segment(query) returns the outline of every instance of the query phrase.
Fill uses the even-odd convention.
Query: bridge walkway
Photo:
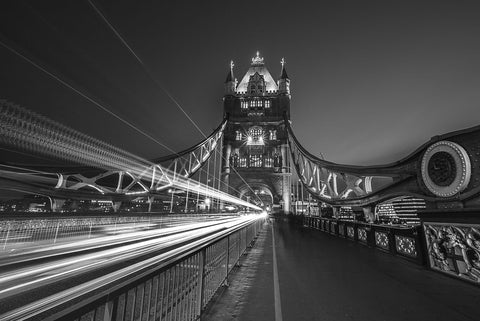
[[[222,289],[208,307],[202,321],[249,320],[296,321],[303,320],[344,321],[385,320],[389,321],[446,320],[479,320],[480,312],[480,288],[426,269],[413,263],[350,241],[318,231],[295,226],[277,219],[263,231],[248,255],[242,260],[241,265],[230,280],[230,286]],[[278,273],[278,282],[274,274],[274,251],[276,255]],[[275,296],[275,282],[279,287]],[[273,236],[275,240],[275,251],[273,245]]]

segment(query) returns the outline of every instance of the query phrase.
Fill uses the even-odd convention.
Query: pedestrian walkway
[[[364,321],[452,320],[456,321],[469,320],[480,320],[480,288],[432,271],[407,261],[353,242],[323,233],[317,230],[307,229],[278,219],[263,230],[254,246],[242,260],[241,265],[230,279],[230,286],[222,289],[209,306],[202,320],[206,321],[235,320],[249,321],[253,320],[292,321],[309,320],[332,321],[355,320]],[[277,282],[274,273],[274,257],[273,238],[275,238],[275,248],[278,271],[278,278]],[[275,286],[278,281],[278,291],[275,295]]]

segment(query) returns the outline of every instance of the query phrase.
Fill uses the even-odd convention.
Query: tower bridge
[[[210,135],[191,148],[155,160],[147,160],[70,128],[10,102],[0,100],[0,143],[3,147],[62,161],[66,166],[0,164],[0,189],[47,197],[51,203],[49,216],[9,210],[4,212],[0,228],[0,265],[5,272],[0,273],[1,318],[7,320],[34,319],[108,320],[226,320],[224,312],[244,320],[352,320],[380,319],[393,320],[473,320],[479,314],[478,287],[480,280],[480,226],[479,213],[480,191],[480,126],[434,137],[398,162],[377,166],[360,166],[337,164],[324,159],[319,152],[308,152],[295,136],[290,117],[290,81],[283,58],[278,78],[274,78],[267,68],[264,58],[257,52],[239,83],[232,62],[224,84],[223,121]],[[377,205],[408,196],[420,201],[421,207],[412,225],[380,221],[375,209]],[[81,200],[100,200],[111,203],[112,212],[79,212],[66,205]],[[317,212],[298,211],[292,176],[301,181],[301,189],[321,210]],[[125,205],[127,201],[148,204],[141,212]],[[342,207],[361,215],[342,214]],[[151,206],[157,201],[162,204],[160,211]],[[275,219],[267,219],[265,211],[270,212]]]

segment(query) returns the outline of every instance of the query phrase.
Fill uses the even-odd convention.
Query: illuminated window
[[[243,109],[247,109],[248,107],[248,103],[245,101],[241,101],[241,108]]]
[[[262,127],[258,126],[253,126],[248,130],[247,139],[247,145],[264,145],[264,132]]]
[[[247,167],[247,161],[246,157],[241,157],[239,160],[239,167]]]
[[[271,140],[275,140],[277,139],[277,135],[276,130],[270,130],[269,133],[269,139]]]
[[[270,100],[266,100],[265,103],[265,108],[270,108],[271,105],[269,104],[271,103]]]
[[[267,167],[273,167],[273,159],[269,157],[265,158],[264,162],[264,166]]]
[[[250,159],[249,166],[252,167],[262,167],[262,155],[250,155]]]
[[[236,140],[238,141],[242,140],[242,134],[241,132],[237,130],[236,133]]]

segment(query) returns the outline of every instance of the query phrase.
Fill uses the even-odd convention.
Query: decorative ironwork
[[[467,187],[470,181],[471,171],[471,166],[468,154],[464,148],[458,144],[450,141],[439,141],[428,148],[423,156],[421,168],[423,181],[430,192],[439,197],[449,197],[461,192]]]
[[[452,155],[446,152],[438,152],[433,154],[428,163],[428,174],[434,183],[440,186],[447,186],[451,184],[454,180],[456,176],[456,166],[455,161]]]
[[[387,233],[375,231],[375,245],[379,247],[388,250],[389,248],[389,240],[388,235]]]
[[[433,223],[425,223],[424,228],[428,254],[431,268],[466,279],[476,282],[480,282],[480,225],[449,224]]]
[[[365,228],[359,228],[361,227],[357,228],[358,238],[359,241],[363,242],[367,242],[367,232]]]
[[[399,253],[407,256],[416,258],[418,255],[416,248],[416,243],[415,239],[411,237],[395,235],[395,239],[396,251]]]
[[[337,226],[339,226],[339,235],[344,236],[345,236],[345,232],[344,229],[345,225],[342,223],[341,223]]]
[[[350,226],[347,226],[347,237],[353,239],[354,239],[355,232],[354,227]]]

